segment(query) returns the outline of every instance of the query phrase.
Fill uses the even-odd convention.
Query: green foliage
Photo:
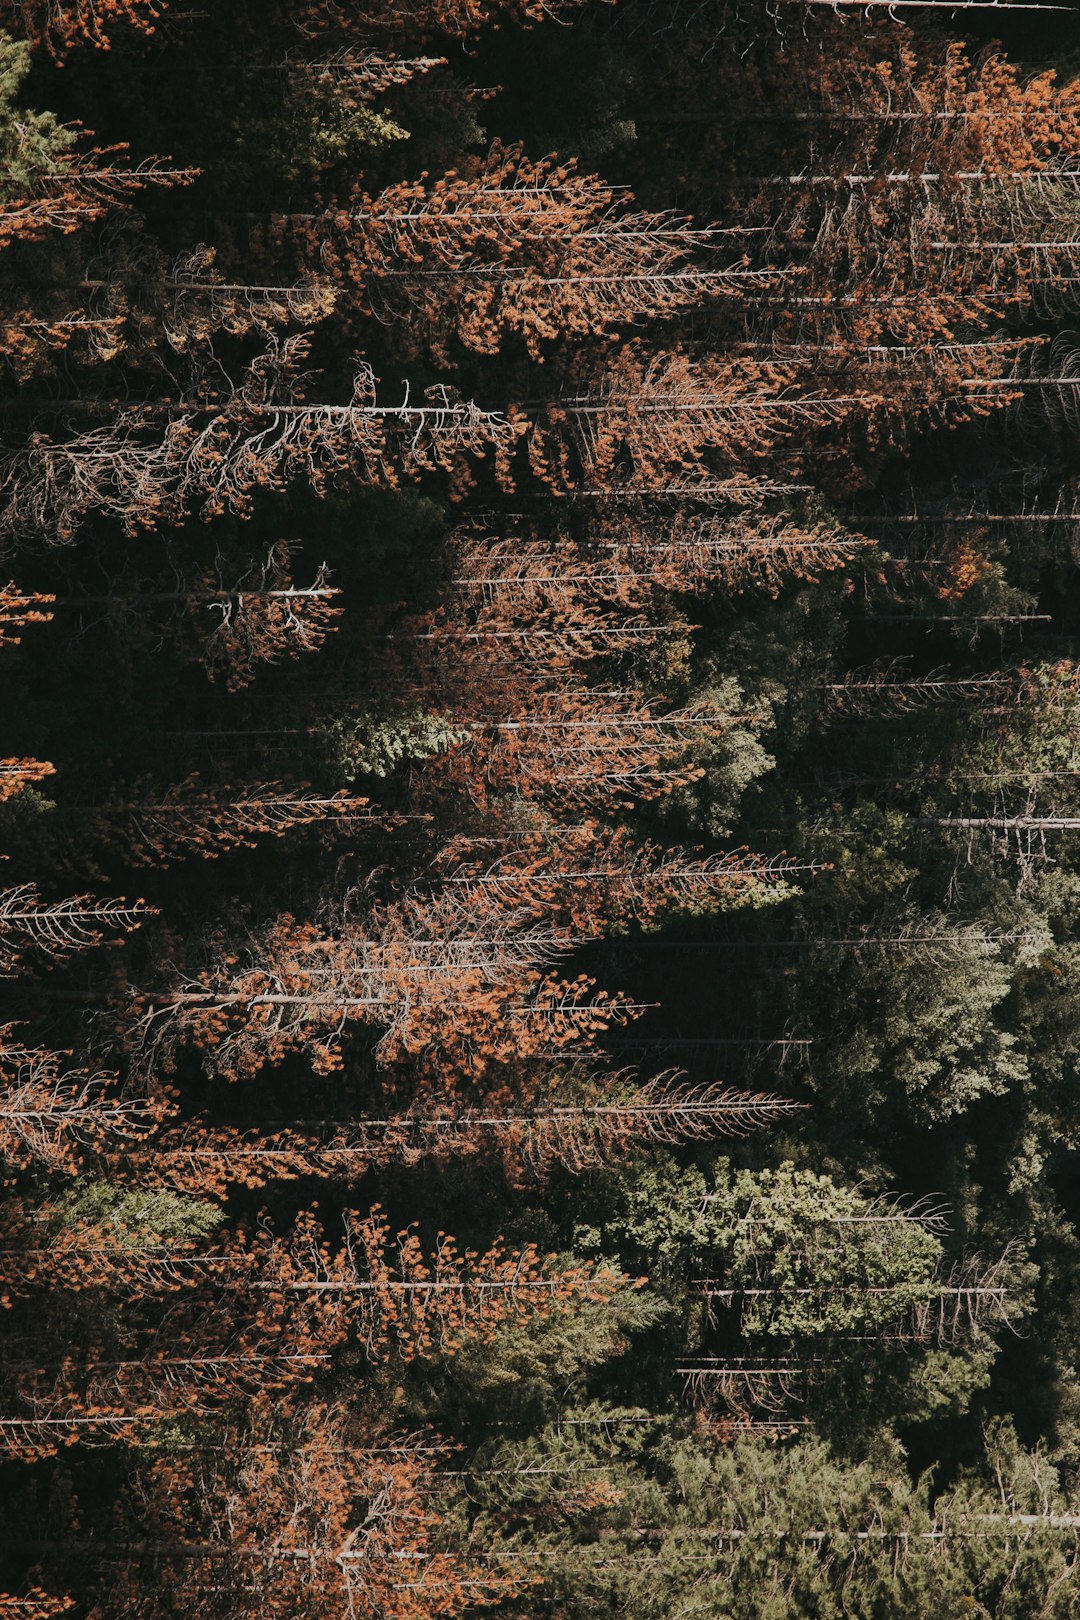
[[[625,1170],[597,1177],[578,1194],[578,1214],[594,1213],[593,1221],[581,1221],[574,1227],[573,1246],[579,1252],[618,1255],[630,1269],[647,1265],[652,1273],[661,1277],[679,1272],[705,1241],[706,1223],[703,1211],[709,1185],[703,1172],[691,1165],[682,1164],[672,1155],[660,1152],[639,1160]]]
[[[986,894],[987,908],[967,917],[947,907],[923,903],[920,890],[928,887],[918,868],[911,830],[901,816],[866,804],[849,817],[842,839],[815,835],[815,853],[829,850],[833,866],[814,886],[802,908],[802,927],[814,949],[796,991],[800,1017],[819,1030],[815,1083],[829,1101],[870,1118],[875,1111],[903,1109],[925,1124],[946,1120],[985,1098],[1026,1084],[1029,1061],[1006,1017],[1019,971],[1038,958],[1050,938],[1039,912],[1003,902],[1004,921],[998,922],[998,895]],[[924,874],[933,869],[923,850]],[[830,936],[846,942],[830,949]]]
[[[0,199],[18,198],[38,178],[62,172],[64,158],[76,141],[76,131],[63,127],[54,114],[29,111],[19,103],[31,64],[31,52],[27,44],[0,33]]]
[[[522,1326],[501,1325],[490,1342],[471,1342],[455,1353],[452,1363],[414,1378],[405,1406],[410,1421],[422,1420],[455,1430],[464,1423],[476,1432],[484,1432],[492,1425],[525,1431],[587,1391],[590,1375],[629,1354],[634,1343],[664,1320],[669,1307],[655,1293],[628,1283],[606,1300],[586,1300],[572,1313],[560,1313]]]
[[[256,102],[244,105],[231,128],[236,143],[235,161],[245,174],[290,187],[306,184],[328,169],[361,167],[376,153],[395,142],[408,140],[410,134],[390,117],[367,106],[348,107],[331,93],[316,92],[309,95],[289,94],[272,106]]]
[[[748,699],[740,683],[732,677],[719,677],[712,684],[693,690],[692,702],[729,721],[721,733],[694,747],[693,762],[703,773],[699,780],[677,790],[659,808],[664,822],[680,821],[694,834],[706,834],[717,839],[728,836],[738,821],[741,803],[749,787],[774,768],[775,761],[759,740],[773,725],[772,693],[764,693],[753,700]]]
[[[162,1243],[184,1245],[211,1235],[224,1222],[224,1212],[216,1206],[183,1194],[118,1187],[104,1181],[79,1180],[59,1197],[54,1207],[53,1219],[62,1230],[87,1224],[106,1228],[118,1244],[136,1249]]]
[[[1013,987],[1013,967],[979,929],[961,930],[953,926],[948,945],[906,960],[886,951],[867,956],[847,974],[849,994],[878,1009],[877,1019],[847,1026],[830,1045],[825,1082],[846,1098],[861,1094],[864,1107],[875,1098],[908,1096],[915,1115],[929,1121],[945,1120],[986,1095],[1000,1094],[1025,1080],[1028,1066],[1013,1037],[994,1017]],[[950,929],[948,918],[930,916],[916,924],[930,932]],[[886,928],[892,920],[887,914],[879,919]]]
[[[657,1155],[602,1183],[598,1198],[603,1212],[601,1222],[576,1226],[574,1244],[585,1252],[618,1253],[625,1264],[646,1266],[657,1281],[705,1277],[716,1290],[733,1291],[743,1334],[788,1337],[849,1333],[871,1334],[903,1319],[908,1310],[933,1298],[944,1253],[941,1242],[917,1217],[892,1202],[869,1199],[826,1176],[785,1163],[774,1170],[736,1169],[724,1158],[714,1163],[711,1179],[666,1155]]]
[[[733,1172],[721,1163],[703,1217],[704,1237],[718,1259],[717,1279],[724,1287],[766,1290],[763,1297],[748,1297],[742,1313],[742,1330],[748,1334],[797,1335],[874,1331],[902,1318],[908,1309],[933,1297],[942,1244],[919,1220],[891,1203],[871,1203],[854,1191],[787,1163],[774,1170]]]
[[[339,717],[320,726],[320,735],[328,757],[328,766],[335,779],[346,782],[363,775],[387,777],[404,765],[418,763],[448,751],[467,739],[469,733],[417,708],[399,708],[384,710],[371,709]]]
[[[969,1411],[978,1393],[990,1386],[994,1351],[986,1345],[977,1350],[966,1344],[961,1350],[946,1348],[930,1348],[917,1358],[907,1358],[898,1368],[899,1375],[893,1389],[888,1391],[889,1407],[901,1424],[924,1423],[962,1415]]]
[[[573,1527],[564,1532],[552,1579],[563,1614],[623,1614],[650,1620],[688,1611],[718,1620],[784,1620],[799,1614],[822,1620],[875,1620],[886,1615],[912,1620],[985,1616],[997,1620],[1027,1620],[1033,1603],[1050,1620],[1064,1620],[1074,1612],[1069,1573],[1076,1535],[1045,1523],[1013,1527],[1001,1499],[990,1501],[983,1473],[967,1500],[977,1507],[975,1520],[956,1517],[961,1498],[945,1495],[934,1501],[923,1483],[912,1484],[898,1450],[880,1446],[858,1461],[846,1462],[815,1438],[778,1448],[743,1439],[728,1447],[706,1448],[688,1438],[672,1438],[649,1455],[651,1483],[638,1474],[603,1539],[573,1541]],[[1020,1475],[1053,1478],[1036,1457],[1019,1453],[1010,1461]],[[1036,1500],[1029,1491],[1007,1501]],[[612,1478],[623,1483],[613,1456]]]
[[[21,843],[32,838],[41,818],[46,817],[55,809],[55,802],[44,795],[39,788],[27,785],[0,803],[0,847],[6,848],[10,844]]]

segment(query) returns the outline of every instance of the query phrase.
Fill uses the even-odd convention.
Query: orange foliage
[[[527,1560],[501,1558],[497,1545],[476,1546],[440,1514],[432,1463],[444,1449],[434,1436],[383,1433],[344,1410],[312,1402],[297,1423],[286,1427],[265,1412],[245,1428],[231,1427],[218,1451],[190,1456],[159,1456],[143,1468],[130,1487],[129,1512],[150,1530],[156,1554],[151,1558],[120,1546],[121,1571],[92,1614],[93,1620],[121,1611],[148,1616],[187,1614],[194,1620],[218,1620],[227,1593],[229,1614],[244,1620],[338,1620],[343,1613],[378,1620],[456,1620],[462,1613],[511,1601],[537,1578]]]
[[[347,1249],[333,1269],[333,1277],[361,1274],[370,1289],[363,1301],[357,1327],[365,1351],[374,1362],[390,1357],[405,1363],[438,1354],[451,1355],[468,1344],[493,1342],[502,1327],[522,1327],[553,1314],[570,1313],[586,1301],[605,1302],[628,1280],[611,1268],[580,1266],[553,1267],[554,1256],[545,1257],[532,1245],[510,1252],[500,1238],[483,1253],[459,1250],[454,1239],[440,1232],[433,1252],[427,1253],[412,1227],[393,1235],[384,1213],[376,1206],[366,1218],[349,1222]]]
[[[42,781],[55,773],[55,767],[49,763],[29,759],[5,758],[0,760],[0,802],[9,799],[26,787]]]
[[[552,341],[601,334],[614,327],[670,315],[713,297],[737,297],[747,273],[744,268],[697,261],[708,239],[677,214],[634,212],[609,184],[553,157],[533,162],[518,148],[495,144],[486,156],[429,183],[400,183],[371,198],[358,190],[313,221],[296,216],[281,221],[314,271],[329,275],[361,312],[399,323],[402,341],[447,362],[453,338],[482,353],[495,353],[511,337],[521,338],[533,358],[541,359]]]
[[[322,35],[330,31],[368,29],[417,37],[440,33],[452,36],[464,36],[487,25],[498,26],[504,22],[531,23],[560,17],[580,6],[584,0],[305,0],[294,9],[293,23],[300,31],[309,35]]]
[[[13,582],[0,588],[0,649],[5,645],[18,645],[21,640],[21,632],[27,625],[48,623],[53,617],[50,607],[56,597],[46,594],[21,592]]]
[[[150,35],[168,0],[6,0],[0,11],[4,26],[23,34],[35,45],[44,45],[54,57],[62,59],[70,49],[86,45],[109,50],[112,33],[127,29]]]

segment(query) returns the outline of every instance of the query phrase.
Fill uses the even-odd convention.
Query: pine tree
[[[122,148],[79,150],[76,131],[61,125],[51,113],[26,112],[17,102],[31,65],[29,46],[0,34],[0,250],[55,235],[67,235],[124,203],[148,185],[186,184],[194,177],[191,171],[171,170],[154,158],[128,168],[121,160]]]
[[[127,28],[140,33],[151,33],[167,0],[103,0],[55,0],[7,0],[0,17],[5,26],[13,26],[35,45],[44,45],[55,58],[62,59],[71,49],[86,45],[106,49],[110,48],[112,33]]]
[[[206,1197],[223,1197],[229,1185],[251,1188],[282,1180],[316,1175],[330,1180],[357,1181],[372,1167],[497,1158],[513,1181],[543,1179],[556,1165],[578,1173],[619,1161],[649,1143],[673,1143],[746,1134],[785,1120],[801,1106],[771,1094],[739,1092],[720,1086],[689,1086],[679,1072],[634,1085],[633,1075],[576,1076],[572,1071],[531,1109],[501,1113],[472,1105],[441,1112],[419,1107],[381,1119],[295,1121],[271,1130],[224,1127],[200,1120],[165,1126],[149,1142],[112,1145],[114,1163],[140,1185],[174,1187]]]
[[[387,1433],[368,1417],[312,1400],[298,1417],[284,1421],[265,1407],[247,1421],[230,1424],[215,1452],[153,1456],[134,1472],[112,1536],[99,1535],[88,1545],[77,1529],[67,1534],[67,1552],[88,1558],[97,1594],[94,1616],[133,1609],[152,1617],[231,1615],[329,1620],[343,1613],[399,1620],[449,1619],[469,1609],[499,1605],[524,1593],[536,1577],[511,1553],[501,1562],[497,1544],[478,1547],[455,1511],[460,1486],[449,1494],[431,1467],[447,1449],[435,1435]],[[62,1558],[66,1545],[59,1538],[55,1550]]]
[[[395,323],[407,339],[447,363],[453,338],[480,353],[495,353],[514,336],[522,340],[532,358],[541,359],[555,340],[601,335],[612,328],[669,317],[707,300],[736,298],[760,273],[701,258],[711,239],[676,215],[631,212],[626,198],[598,178],[551,158],[532,163],[519,148],[495,144],[485,157],[428,185],[399,184],[372,198],[359,193],[328,209],[325,219],[308,221],[296,215],[285,221],[320,274],[329,274],[359,313]]]
[[[0,892],[0,973],[10,974],[24,956],[60,961],[69,954],[101,944],[107,930],[122,934],[132,931],[155,912],[141,901],[100,900],[91,895],[76,895],[54,902],[42,900],[34,885],[24,884]]]
[[[159,1111],[145,1100],[123,1098],[115,1088],[116,1075],[65,1066],[62,1055],[40,1047],[30,1048],[13,1043],[14,1027],[0,1028],[0,1154],[10,1165],[36,1165],[70,1174],[79,1169],[88,1153],[98,1154],[124,1146],[131,1147],[154,1128]]]
[[[228,513],[248,514],[257,490],[279,491],[301,478],[319,495],[346,474],[362,482],[394,485],[402,478],[435,471],[447,473],[456,494],[469,485],[471,462],[492,452],[500,467],[513,452],[519,430],[503,416],[457,400],[445,386],[429,388],[425,402],[379,403],[374,375],[366,365],[356,374],[352,398],[348,403],[301,403],[299,369],[307,354],[307,341],[295,334],[272,345],[248,366],[240,382],[222,404],[194,399],[121,410],[111,421],[59,442],[37,434],[28,449],[9,458],[0,483],[6,499],[0,515],[0,531],[14,538],[43,532],[54,545],[70,542],[90,512],[111,517],[130,533],[196,514],[204,520]]]
[[[432,896],[420,891],[362,915],[359,895],[344,905],[344,925],[330,932],[283,915],[250,938],[245,964],[234,940],[221,946],[210,966],[167,989],[140,992],[132,1041],[140,1068],[170,1063],[177,1040],[187,1037],[203,1048],[214,1071],[245,1078],[291,1051],[305,1052],[317,1074],[340,1067],[340,1040],[350,1023],[381,1027],[377,1051],[383,1061],[423,1051],[460,1066],[463,1074],[509,1055],[593,1037],[625,1013],[619,996],[590,996],[588,980],[563,984],[548,971],[575,939],[572,929],[546,918],[542,905],[507,902],[495,891],[458,892],[450,885]]]

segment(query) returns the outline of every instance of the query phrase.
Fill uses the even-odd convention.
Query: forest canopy
[[[0,0],[0,1620],[792,1620],[1078,1620],[1080,1567],[1080,35],[1072,8],[1028,0],[169,0]]]

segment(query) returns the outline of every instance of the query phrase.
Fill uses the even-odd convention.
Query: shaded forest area
[[[600,1620],[1063,1620],[1080,1615],[1080,472],[1080,29],[1064,7],[777,0],[1,0],[0,89],[0,1620]]]

